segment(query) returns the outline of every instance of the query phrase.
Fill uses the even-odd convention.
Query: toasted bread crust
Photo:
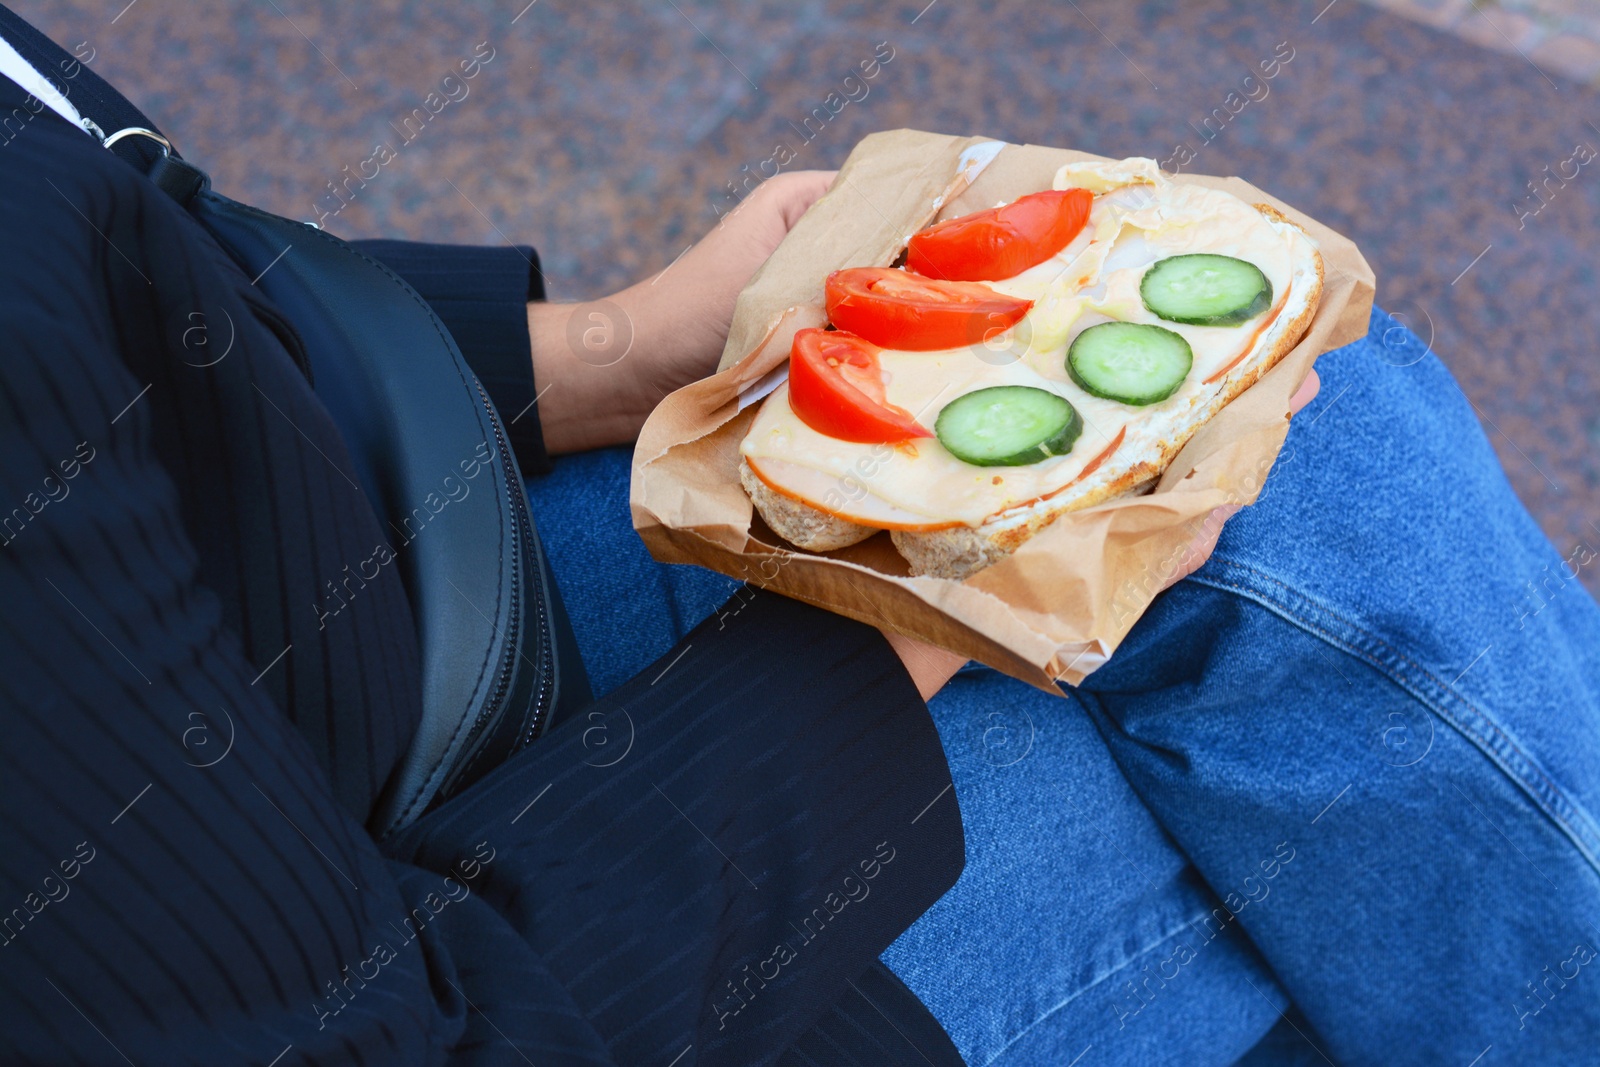
[[[780,537],[800,548],[816,552],[832,551],[857,543],[878,532],[877,528],[863,525],[830,515],[804,502],[774,490],[757,476],[745,459],[741,457],[739,467],[740,482],[760,515]]]
[[[1056,507],[1040,507],[1025,513],[1020,521],[987,523],[976,528],[962,526],[932,532],[890,531],[891,540],[909,564],[913,574],[960,580],[1008,556],[1025,542],[1063,514],[1119,497],[1137,495],[1153,488],[1160,475],[1149,462],[1136,465],[1115,481]]]
[[[1257,381],[1299,343],[1311,323],[1321,299],[1325,277],[1322,254],[1313,248],[1316,282],[1303,310],[1287,325],[1269,350],[1261,355],[1170,442],[1165,442],[1159,457],[1136,464],[1111,481],[1076,495],[1056,498],[992,518],[976,528],[961,526],[934,531],[891,531],[891,540],[908,562],[913,574],[960,580],[1004,558],[1061,515],[1110,500],[1149,491],[1193,434],[1219,411]],[[778,534],[799,547],[815,551],[826,551],[855,543],[877,532],[876,528],[833,517],[797,499],[779,494],[757,478],[742,459],[739,478],[761,515]],[[1293,226],[1293,222],[1269,204],[1255,204],[1256,209],[1274,221]]]

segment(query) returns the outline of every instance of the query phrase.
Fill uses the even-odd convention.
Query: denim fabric
[[[1573,573],[1596,564],[1600,537],[1558,555],[1514,497],[1468,402],[1442,365],[1393,320],[1377,312],[1366,340],[1322,359],[1323,393],[1296,421],[1261,501],[1229,523],[1209,564],[1158,600],[1108,665],[1085,682],[1082,697],[1136,791],[1213,888],[1235,886],[1279,840],[1290,839],[1299,856],[1272,884],[1271,900],[1240,909],[1238,918],[1314,1031],[1321,1049],[1337,1063],[1467,1064],[1491,1047],[1483,1062],[1576,1064],[1600,1062],[1600,793],[1600,613]]]
[[[1237,924],[1210,921],[1220,904],[1133,792],[1077,699],[1060,700],[984,669],[957,677],[930,705],[950,763],[967,835],[967,867],[958,883],[882,957],[943,1023],[969,1063],[1065,1065],[1082,1056],[1082,1063],[1232,1064],[1271,1028],[1288,1001]],[[1289,871],[1298,857],[1286,850]]]
[[[973,666],[930,702],[966,824],[968,857],[961,881],[886,952],[885,961],[925,1000],[971,1064],[1394,1064],[1591,1063],[1600,1052],[1600,635],[1600,612],[1571,574],[1599,562],[1600,538],[1558,556],[1513,496],[1469,405],[1441,364],[1395,321],[1377,311],[1367,339],[1321,358],[1322,394],[1297,420],[1260,501],[1228,522],[1212,560],[1157,600],[1108,664],[1062,701]],[[735,583],[700,569],[654,565],[628,524],[626,451],[614,450],[563,459],[529,491],[598,693],[638,671],[723,600]]]
[[[613,448],[565,456],[556,461],[551,475],[526,481],[530,508],[554,570],[595,695],[602,696],[644,668],[682,639],[693,626],[718,609],[742,583],[701,568],[656,564],[633,529],[628,505],[631,449]]]

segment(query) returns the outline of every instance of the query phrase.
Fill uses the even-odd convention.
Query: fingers
[[[722,214],[712,233],[731,228],[777,229],[780,237],[788,232],[805,212],[829,189],[837,171],[809,170],[782,173],[766,180],[729,212]]]
[[[1304,408],[1313,400],[1320,390],[1320,379],[1316,371],[1312,369],[1305,380],[1291,398],[1289,402],[1289,415],[1294,415]]]
[[[1225,505],[1212,511],[1205,519],[1199,532],[1180,558],[1176,560],[1171,576],[1162,587],[1167,588],[1198,570],[1210,556],[1215,548],[1225,521],[1240,510],[1240,505]]]
[[[774,177],[772,182],[787,181],[810,188],[814,187],[824,191],[830,186],[839,171],[836,170],[816,170],[793,171]]]
[[[930,699],[967,661],[966,657],[889,630],[882,630],[883,634],[906,668],[924,701]]]
[[[1214,510],[1207,517],[1198,533],[1174,567],[1172,576],[1167,583],[1167,588],[1200,568],[1214,551],[1223,525],[1227,519],[1240,510],[1240,505],[1225,505]],[[1316,396],[1320,389],[1320,380],[1314,368],[1289,400],[1289,415],[1294,415],[1306,407]]]
[[[806,170],[778,175],[764,183],[762,188],[768,190],[775,200],[783,217],[786,230],[791,229],[799,219],[829,188],[838,172],[830,170]]]

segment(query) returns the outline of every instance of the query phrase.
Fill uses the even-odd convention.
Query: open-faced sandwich
[[[829,328],[800,330],[794,337],[787,380],[766,398],[741,444],[740,481],[771,530],[800,548],[820,552],[842,549],[886,529],[914,573],[960,579],[1001,559],[1063,513],[1150,488],[1196,430],[1294,347],[1312,320],[1323,290],[1323,259],[1309,237],[1271,206],[1250,204],[1227,192],[1165,179],[1152,159],[1066,164],[1051,188],[997,207],[937,223],[911,237],[900,260],[837,271],[825,280]]]

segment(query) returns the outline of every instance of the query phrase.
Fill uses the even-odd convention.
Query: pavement
[[[555,298],[594,298],[665,268],[731,204],[728,192],[785,143],[796,153],[791,168],[836,166],[864,133],[903,126],[1163,159],[1187,143],[1197,172],[1240,175],[1354,238],[1375,265],[1380,304],[1403,317],[1453,370],[1492,439],[1512,483],[1564,556],[1581,544],[1600,552],[1600,323],[1595,249],[1600,246],[1600,161],[1577,163],[1600,149],[1600,64],[1581,45],[1600,43],[1600,12],[1592,0],[1190,0],[1082,0],[1068,4],[790,0],[589,6],[567,0],[189,3],[181,0],[7,0],[132,96],[227,193],[297,219],[317,218],[319,198],[386,143],[395,153],[326,224],[336,234],[537,245]],[[887,54],[873,80],[807,141],[796,130],[863,60]],[[415,109],[465,60],[479,60],[475,77],[424,122]],[[1199,123],[1235,91],[1257,97],[1207,141]],[[1600,592],[1600,563],[1580,572],[1589,589]],[[1290,54],[1265,82],[1258,64]]]
[[[1593,0],[1367,0],[1381,8],[1452,33],[1491,49],[1518,55],[1538,68],[1592,85],[1600,81],[1600,5]]]

